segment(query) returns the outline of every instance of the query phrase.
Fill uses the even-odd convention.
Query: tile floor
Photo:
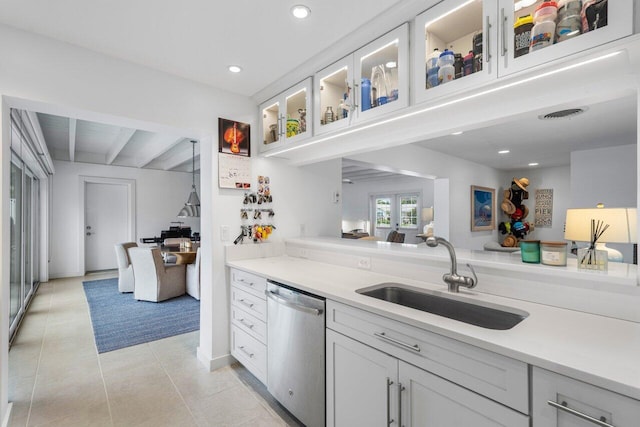
[[[81,281],[112,277],[112,273],[77,278],[61,279],[42,284],[28,311],[9,353],[9,397],[13,404],[11,426],[63,426],[68,427],[83,426],[278,426],[297,425],[286,412],[273,401],[260,384],[239,364],[209,373],[196,359],[198,331],[102,354],[97,354],[88,308]]]

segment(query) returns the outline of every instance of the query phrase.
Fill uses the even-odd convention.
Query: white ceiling
[[[199,144],[193,145],[189,139],[178,136],[151,132],[126,128],[83,120],[78,120],[37,112],[37,117],[50,154],[54,160],[71,161],[108,165],[175,171],[192,172],[193,152],[195,148],[195,170],[199,172]]]
[[[282,77],[372,19],[401,2],[397,0],[303,0],[245,0],[223,1],[199,0],[122,0],[100,1],[66,0],[0,0],[0,23],[43,35],[115,57],[236,93],[250,96]],[[299,2],[308,5],[312,11],[306,20],[296,20],[290,13],[290,8]],[[232,64],[240,65],[244,71],[239,74],[231,74],[226,67]]]

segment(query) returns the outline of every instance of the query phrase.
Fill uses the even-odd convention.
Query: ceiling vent
[[[573,108],[571,109],[561,110],[550,113],[543,115],[537,116],[542,120],[550,120],[566,118],[572,117],[584,113],[586,110],[586,108]]]

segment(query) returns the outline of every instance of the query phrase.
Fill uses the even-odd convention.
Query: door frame
[[[397,220],[400,214],[399,205],[397,207],[398,197],[406,195],[418,195],[418,222],[416,230],[417,235],[421,232],[422,222],[420,215],[420,211],[423,201],[423,196],[422,189],[409,189],[407,190],[395,190],[376,192],[371,192],[368,196],[369,214],[370,228],[369,233],[375,236],[376,224],[376,213],[375,198],[380,197],[389,197],[393,199],[391,211],[391,215],[392,223],[388,232],[399,229],[403,227],[397,227],[393,225],[393,219]],[[395,213],[395,219],[394,216],[394,211]]]
[[[79,248],[79,268],[83,275],[86,274],[85,253],[85,234],[86,220],[85,216],[86,208],[86,204],[85,195],[87,184],[101,184],[124,185],[127,190],[127,195],[128,241],[135,242],[136,236],[136,208],[135,203],[136,199],[135,192],[135,185],[136,181],[134,179],[112,178],[88,176],[80,175],[79,213],[80,225],[78,246]]]

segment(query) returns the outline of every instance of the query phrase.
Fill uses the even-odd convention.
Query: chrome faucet
[[[470,264],[466,264],[471,270],[473,277],[462,276],[457,274],[457,262],[454,247],[446,239],[439,237],[429,237],[425,240],[428,247],[435,247],[441,244],[448,249],[451,261],[451,272],[443,275],[444,282],[448,284],[448,288],[449,292],[459,292],[459,287],[462,286],[470,289],[475,287],[477,285],[478,281],[477,277],[473,268]]]

